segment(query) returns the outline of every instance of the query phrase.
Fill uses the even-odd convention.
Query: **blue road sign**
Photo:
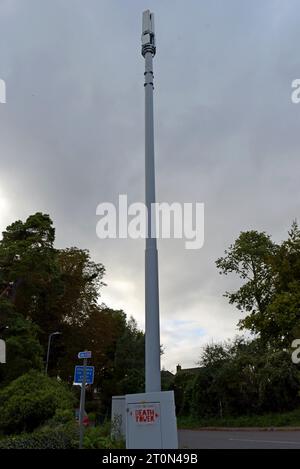
[[[78,354],[78,358],[81,359],[87,359],[91,358],[92,354],[92,352],[90,351],[82,351],[84,352],[79,352]]]
[[[82,383],[83,379],[83,366],[75,366],[74,381],[76,383]],[[93,384],[94,380],[94,366],[87,366],[86,369],[86,384]]]

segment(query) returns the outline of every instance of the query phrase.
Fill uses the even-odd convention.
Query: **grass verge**
[[[178,429],[193,429],[205,427],[258,427],[266,428],[273,427],[300,427],[300,408],[289,412],[280,413],[272,413],[260,415],[216,418],[210,418],[196,419],[192,417],[177,417]]]

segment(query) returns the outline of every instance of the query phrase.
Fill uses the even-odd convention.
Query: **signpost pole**
[[[86,380],[86,376],[87,358],[84,358],[83,363],[83,376],[81,388],[80,406],[79,421],[80,432],[79,449],[82,449],[83,445],[84,428],[83,423],[85,408],[85,400]]]
[[[0,363],[6,363],[6,345],[5,341],[1,339],[0,342]]]

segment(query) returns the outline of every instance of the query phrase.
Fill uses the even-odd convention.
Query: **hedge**
[[[0,440],[0,450],[5,449],[78,449],[78,433],[73,429],[61,429],[54,429],[52,430],[35,432],[30,434],[24,434],[5,438]]]
[[[67,386],[53,378],[50,378],[41,373],[32,371],[24,375],[13,381],[7,386],[0,390],[0,429],[5,435],[28,433],[36,430],[49,420],[57,415],[72,412],[74,402],[74,396]]]

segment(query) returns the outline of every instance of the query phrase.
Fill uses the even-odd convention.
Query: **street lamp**
[[[46,376],[48,372],[48,365],[50,352],[51,340],[53,336],[61,335],[63,333],[59,332],[54,332],[49,335],[48,342],[47,356],[46,363],[45,372]]]

